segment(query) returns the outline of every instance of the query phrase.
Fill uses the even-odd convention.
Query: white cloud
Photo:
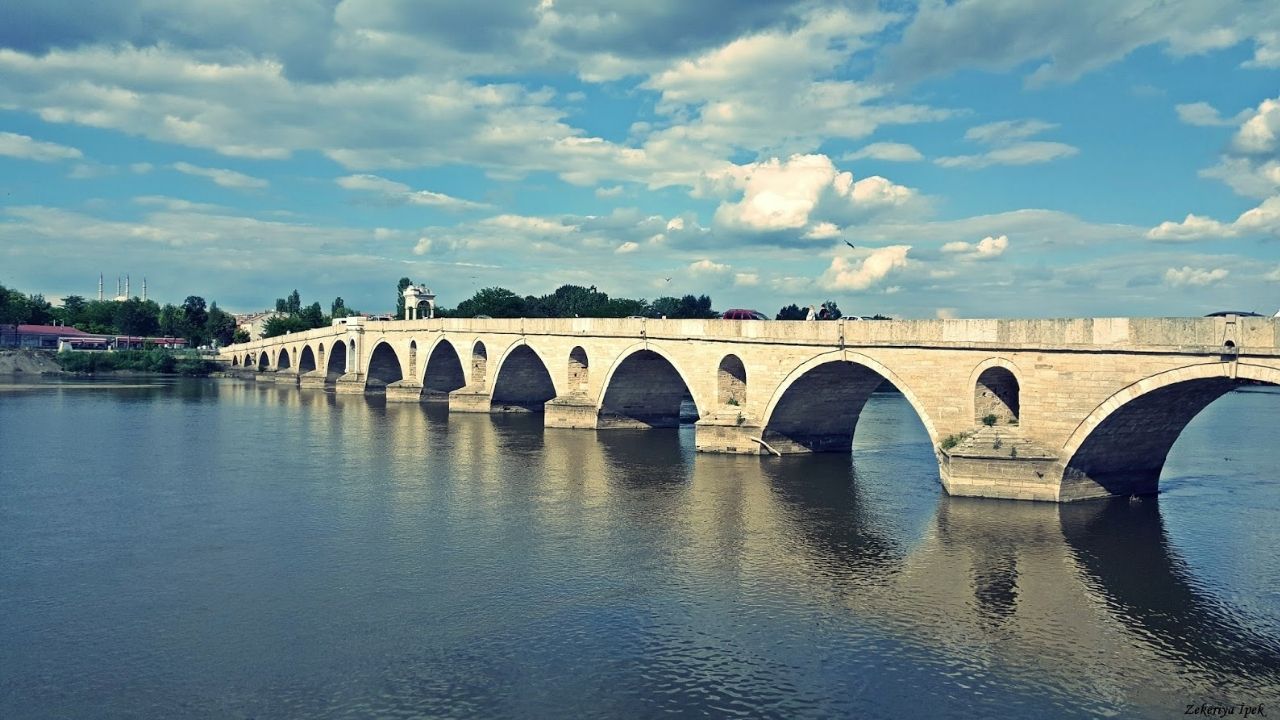
[[[1241,67],[1266,69],[1280,67],[1280,32],[1262,32],[1255,37],[1255,55],[1252,59],[1243,63]]]
[[[877,160],[895,162],[914,162],[923,160],[923,156],[913,145],[891,142],[880,142],[870,144],[856,151],[845,155],[840,159],[849,161],[867,158]]]
[[[1148,231],[1146,235],[1148,239],[1165,242],[1186,242],[1204,239],[1220,239],[1252,234],[1269,234],[1280,235],[1280,195],[1269,198],[1256,207],[1244,212],[1232,223],[1223,223],[1214,219],[1190,214],[1180,223],[1167,221]]]
[[[1002,145],[1025,139],[1058,126],[1055,124],[1033,119],[997,121],[973,127],[966,132],[964,139],[990,145]]]
[[[775,158],[762,162],[729,167],[712,181],[743,191],[741,201],[721,203],[715,214],[717,224],[730,228],[760,233],[800,230],[815,220],[816,226],[802,236],[813,240],[828,237],[833,230],[831,219],[844,219],[856,214],[902,206],[917,197],[915,191],[879,176],[872,176],[855,182],[851,173],[839,171],[826,155],[793,155],[785,161]]]
[[[810,228],[803,236],[806,239],[811,239],[818,240],[834,238],[840,236],[840,228],[833,223],[827,222],[819,222]]]
[[[616,248],[615,253],[622,254],[632,253],[639,249],[640,245],[636,242],[632,241],[625,241]]]
[[[1075,147],[1064,143],[1043,141],[1029,141],[1014,144],[979,154],[969,155],[939,157],[934,161],[938,166],[974,169],[979,169],[995,165],[1010,165],[1015,166],[1044,163],[1076,155],[1080,151]]]
[[[1183,123],[1195,126],[1230,126],[1236,123],[1234,119],[1222,117],[1217,109],[1205,102],[1195,102],[1195,103],[1175,105],[1175,109],[1179,118]]]
[[[238,189],[260,189],[268,186],[268,181],[227,169],[201,167],[185,162],[172,163],[172,168],[182,173],[206,178],[223,187]]]
[[[736,273],[734,277],[734,285],[741,287],[754,287],[759,285],[760,281],[759,275],[756,273]]]
[[[1277,140],[1280,135],[1280,98],[1263,100],[1256,110],[1243,123],[1233,139],[1233,148],[1242,154],[1255,155],[1274,153],[1278,150]]]
[[[132,172],[136,174],[146,174],[151,172],[154,168],[153,164],[146,162],[131,163],[129,167]]]
[[[952,307],[940,307],[935,309],[935,317],[938,319],[948,320],[957,318],[957,309]]]
[[[1264,279],[1271,282],[1275,282],[1280,283],[1280,266],[1277,266],[1275,269],[1265,275]]]
[[[1218,283],[1227,278],[1230,273],[1227,269],[1219,268],[1212,269],[1194,268],[1187,265],[1179,269],[1169,268],[1164,275],[1165,283],[1173,287],[1202,287]]]
[[[695,275],[717,275],[729,272],[732,269],[730,265],[714,262],[709,259],[702,259],[688,265],[690,272]]]
[[[599,187],[594,192],[595,196],[602,199],[607,198],[618,197],[624,192],[624,188],[620,185],[609,187]]]
[[[336,178],[335,183],[347,190],[371,193],[389,204],[404,204],[421,206],[436,207],[447,210],[459,210],[485,208],[487,204],[470,201],[427,190],[412,190],[408,185],[370,174],[357,174]]]
[[[825,289],[834,290],[856,291],[869,289],[897,270],[904,268],[909,264],[908,255],[911,246],[899,245],[875,249],[855,266],[842,255],[834,256],[829,267],[819,280],[819,284]]]
[[[1001,256],[1009,246],[1009,241],[1006,235],[988,236],[975,243],[960,241],[949,242],[943,245],[942,252],[952,254],[961,254],[967,259],[982,260],[991,259]]]
[[[1166,221],[1148,231],[1146,235],[1148,239],[1169,242],[1183,242],[1209,238],[1227,237],[1234,234],[1233,228],[1218,221],[1210,218],[1188,214],[1184,220],[1180,222]]]
[[[29,136],[8,132],[0,132],[0,156],[5,156],[42,162],[54,162],[62,160],[82,158],[83,154],[79,149],[54,143],[35,140]]]

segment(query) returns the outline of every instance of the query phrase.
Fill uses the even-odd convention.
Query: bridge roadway
[[[442,319],[371,322],[361,318],[336,321],[331,327],[228,346],[219,355],[231,369],[265,381],[331,389],[338,393],[379,393],[391,401],[448,403],[450,412],[542,412],[547,426],[597,430],[678,425],[682,402],[690,399],[697,409],[696,442],[699,451],[729,453],[851,452],[855,425],[870,393],[887,381],[901,391],[918,415],[935,448],[943,487],[952,495],[1056,501],[1155,493],[1166,455],[1187,423],[1212,401],[1243,383],[1280,384],[1280,319],[1227,316],[1211,318],[1123,318],[1038,320],[782,321],[596,319]]]

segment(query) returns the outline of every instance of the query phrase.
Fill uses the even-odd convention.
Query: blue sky
[[[1203,2],[803,2],[727,0],[413,2],[409,0],[226,0],[221,2],[10,0],[0,7],[0,284],[50,296],[95,295],[98,276],[132,275],[135,295],[145,275],[151,298],[176,303],[196,293],[238,312],[266,308],[293,289],[327,307],[335,295],[365,311],[387,311],[400,276],[430,285],[447,307],[493,284],[536,295],[573,282],[631,298],[708,292],[718,307],[776,308],[835,299],[846,313],[923,317],[1198,315],[1225,308],[1275,312],[1280,305],[1280,6],[1250,0]]]

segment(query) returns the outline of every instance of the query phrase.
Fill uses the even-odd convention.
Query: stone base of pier
[[[326,373],[322,370],[318,370],[303,374],[299,378],[298,386],[302,388],[319,389],[324,389],[330,381]]]
[[[467,386],[454,391],[449,394],[449,411],[465,413],[489,413],[491,409],[491,397],[483,386]]]
[[[361,373],[348,373],[339,377],[334,384],[334,391],[338,394],[363,394],[365,391],[365,376]]]
[[[712,412],[695,423],[695,445],[698,452],[741,454],[768,454],[769,452],[761,441],[762,429],[754,419],[736,410]]]
[[[415,382],[401,380],[385,386],[385,394],[387,402],[421,402],[422,385]]]
[[[545,403],[544,408],[544,426],[558,428],[595,429],[598,421],[597,410],[594,403],[584,396],[569,395],[557,397]]]
[[[1023,437],[1017,431],[983,428],[948,449],[938,451],[941,480],[949,495],[1044,501],[1059,501],[1103,497],[1108,494],[1081,495],[1077,497],[1060,497],[1062,467],[1055,454]]]

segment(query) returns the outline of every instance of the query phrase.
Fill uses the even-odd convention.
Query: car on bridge
[[[721,319],[738,320],[768,320],[768,317],[756,310],[734,308],[724,311],[721,315]]]

